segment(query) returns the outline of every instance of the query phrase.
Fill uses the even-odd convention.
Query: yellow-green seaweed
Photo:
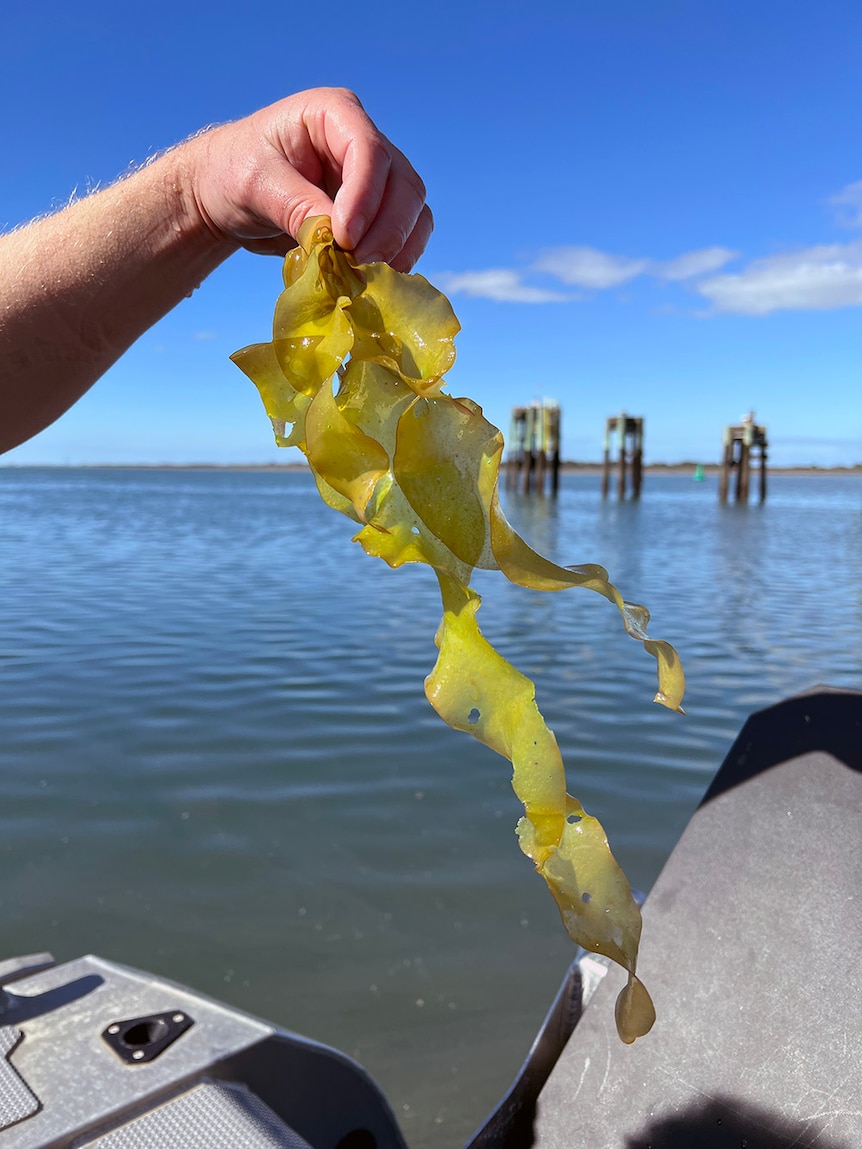
[[[512,785],[525,810],[517,826],[519,845],[548,884],[569,935],[578,945],[611,958],[629,973],[616,1005],[616,1024],[622,1041],[631,1042],[651,1029],[655,1016],[652,1000],[635,973],[641,926],[641,914],[599,822],[566,793],[565,771],[559,749],[536,704],[534,684],[498,654],[482,635],[475,620],[481,599],[468,585],[474,568],[498,569],[511,581],[533,589],[555,591],[578,586],[598,592],[617,606],[625,627],[657,659],[659,703],[680,712],[685,678],[674,648],[647,637],[648,610],[624,601],[600,565],[560,567],[533,551],[509,526],[498,501],[498,478],[504,440],[473,401],[444,394],[445,374],[455,359],[454,337],[461,328],[447,299],[420,275],[398,273],[385,264],[360,265],[334,244],[328,217],[313,217],[301,228],[298,246],[284,258],[284,290],[277,301],[271,342],[248,346],[230,357],[257,385],[280,446],[296,445],[305,454],[323,500],[361,525],[354,540],[394,568],[413,561],[433,566],[441,589],[443,616],[435,638],[440,654],[424,686],[430,703],[449,725],[470,734],[512,762]]]

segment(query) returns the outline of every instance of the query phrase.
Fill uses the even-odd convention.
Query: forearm
[[[197,140],[165,154],[119,183],[77,202],[61,212],[0,238],[0,451],[8,450],[50,424],[74,403],[142,333],[191,292],[239,245],[207,227],[193,199],[190,169],[196,158]]]
[[[319,89],[290,96],[250,116],[201,134],[160,157],[128,178],[45,219],[0,239],[0,452],[19,444],[57,419],[148,328],[197,287],[239,245],[260,253],[284,255],[306,217],[329,214],[337,242],[367,260],[386,260],[399,270],[409,270],[425,246],[433,225],[422,181],[404,156],[376,128],[353,93],[340,89]]]

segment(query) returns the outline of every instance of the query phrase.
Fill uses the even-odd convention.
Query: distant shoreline
[[[302,473],[308,470],[304,463],[230,464],[177,464],[117,463],[64,465],[60,464],[12,464],[0,464],[6,470],[156,470],[160,471]],[[819,475],[862,476],[862,463],[851,466],[822,467],[818,466],[767,466],[767,476],[814,476]],[[694,461],[673,464],[661,463],[643,465],[643,475],[691,475],[700,467],[705,477],[719,476],[721,469],[720,464],[699,464]],[[602,463],[571,461],[560,463],[560,473],[602,476]],[[615,476],[618,467],[612,465],[610,475]],[[509,464],[504,463],[500,470],[507,471]],[[752,471],[755,478],[759,470],[756,466]]]

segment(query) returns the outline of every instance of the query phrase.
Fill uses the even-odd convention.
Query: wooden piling
[[[561,414],[559,406],[553,399],[512,409],[506,468],[506,488],[515,492],[545,494],[546,479],[550,476],[550,493],[556,496],[559,488]]]
[[[719,498],[722,503],[727,502],[731,483],[731,476],[735,471],[735,501],[745,503],[749,501],[753,460],[759,461],[759,500],[762,504],[766,500],[767,484],[767,435],[765,426],[755,424],[753,412],[738,425],[729,425],[724,428],[722,439],[722,462],[719,480]]]
[[[617,495],[620,500],[625,498],[630,485],[632,499],[639,499],[641,491],[643,472],[643,443],[644,421],[642,417],[632,417],[622,412],[622,415],[609,417],[606,421],[603,456],[602,479],[602,498],[607,497],[610,489],[610,478],[612,466],[613,443],[616,439],[618,451],[616,463],[617,473]]]

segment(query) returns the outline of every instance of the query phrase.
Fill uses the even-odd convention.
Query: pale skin
[[[208,274],[241,247],[263,254],[285,254],[306,216],[330,215],[335,241],[365,263],[383,259],[398,270],[409,271],[423,251],[433,226],[423,183],[403,154],[378,131],[353,93],[340,89],[316,89],[289,97],[242,120],[213,128],[171,149],[121,181],[0,238],[0,452],[8,450],[41,431],[66,411],[147,329],[198,287]]]

